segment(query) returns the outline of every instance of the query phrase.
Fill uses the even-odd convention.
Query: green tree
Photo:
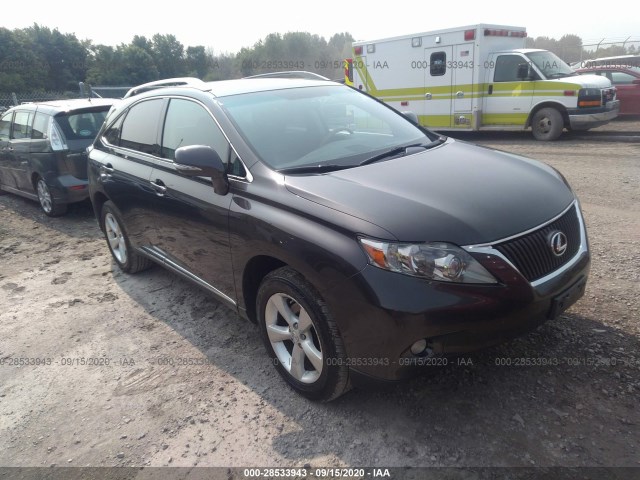
[[[184,46],[178,41],[174,35],[168,34],[164,35],[160,34],[155,34],[152,38],[152,55],[159,74],[159,78],[167,78],[184,76]]]
[[[190,76],[194,76],[201,79],[205,77],[208,71],[210,63],[210,60],[206,53],[204,46],[191,46],[186,49],[185,62],[186,74]]]

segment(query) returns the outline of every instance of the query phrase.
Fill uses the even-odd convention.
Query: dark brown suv
[[[110,99],[78,99],[25,104],[11,108],[0,117],[0,194],[10,192],[38,201],[44,213],[50,216],[57,216],[66,213],[68,204],[88,199],[87,164],[86,149],[92,142],[114,100]]]

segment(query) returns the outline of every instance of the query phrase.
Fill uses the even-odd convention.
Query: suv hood
[[[461,245],[486,243],[512,236],[540,225],[561,213],[576,198],[558,173],[545,164],[518,156],[449,139],[445,144],[423,152],[359,167],[317,175],[284,177],[286,188],[292,193],[308,200],[370,222],[390,232],[388,240],[413,241],[446,241]]]

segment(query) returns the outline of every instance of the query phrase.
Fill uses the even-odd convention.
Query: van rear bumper
[[[603,125],[607,123],[614,118],[618,116],[620,108],[620,100],[614,100],[607,103],[605,107],[593,109],[572,109],[568,111],[571,130],[582,130]]]

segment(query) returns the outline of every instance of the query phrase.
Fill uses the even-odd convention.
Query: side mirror
[[[229,183],[225,167],[221,159],[215,150],[208,146],[198,145],[179,147],[175,152],[176,169],[185,176],[198,176],[211,177],[215,194],[226,195],[229,190]]]
[[[403,111],[402,114],[403,115],[413,123],[416,125],[420,124],[419,123],[419,120],[417,115],[414,112],[410,111]]]
[[[523,80],[528,80],[530,77],[530,66],[526,63],[522,63],[518,65],[517,72],[517,78]]]

